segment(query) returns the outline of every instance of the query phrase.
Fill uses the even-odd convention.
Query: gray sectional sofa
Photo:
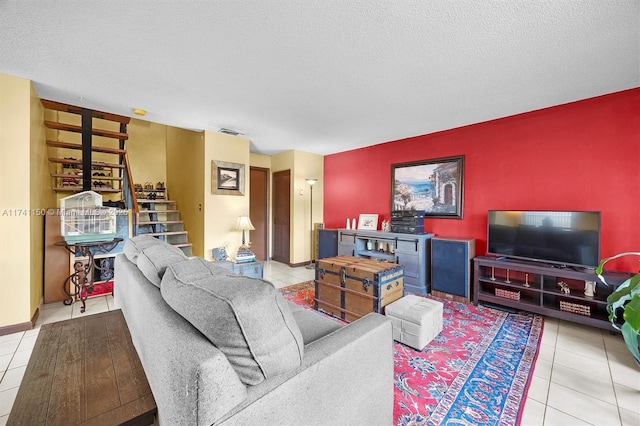
[[[346,326],[322,314],[286,301],[269,281],[240,276],[203,259],[185,257],[180,250],[150,236],[139,236],[126,241],[123,254],[117,256],[115,264],[115,304],[122,310],[158,406],[158,418],[161,425],[389,425],[393,422],[393,352],[391,323],[382,315],[370,314]]]

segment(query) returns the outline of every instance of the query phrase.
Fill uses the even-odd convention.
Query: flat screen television
[[[598,266],[600,255],[600,212],[594,211],[544,211],[488,210],[488,220],[487,253],[517,259],[544,262],[560,266],[594,267]]]

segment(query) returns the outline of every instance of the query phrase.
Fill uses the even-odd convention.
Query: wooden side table
[[[132,342],[128,328],[121,311],[117,310],[43,325],[40,331],[6,425],[149,425],[154,423],[157,407],[140,360]]]
[[[77,297],[82,301],[81,313],[85,313],[87,296],[92,293],[95,284],[94,279],[94,273],[95,269],[103,270],[104,268],[96,265],[94,257],[96,254],[107,253],[114,249],[123,239],[121,238],[115,238],[111,241],[105,242],[84,242],[68,243],[64,241],[54,244],[63,247],[73,255],[78,255],[87,257],[89,261],[85,264],[79,260],[74,263],[74,272],[66,278],[63,284],[63,290],[68,297],[62,302],[66,305],[73,303],[73,298]],[[71,293],[68,289],[68,283],[73,284],[75,292]]]

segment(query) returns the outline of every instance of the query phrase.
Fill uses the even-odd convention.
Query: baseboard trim
[[[0,336],[1,336],[18,332],[32,330],[35,326],[35,324],[39,315],[40,308],[37,308],[32,318],[29,322],[20,323],[2,327],[0,327]]]

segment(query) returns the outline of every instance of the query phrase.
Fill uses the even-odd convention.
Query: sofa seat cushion
[[[304,345],[301,333],[284,299],[270,282],[220,271],[218,266],[205,264],[202,259],[195,258],[169,265],[162,280],[161,293],[168,304],[202,333],[219,349],[225,354],[242,382],[248,385],[255,385],[269,378],[291,371],[302,364]]]
[[[132,263],[137,264],[137,259],[140,252],[144,249],[151,246],[158,245],[167,244],[158,239],[148,235],[143,234],[131,238],[126,241],[123,248],[123,252],[125,255]]]
[[[188,259],[182,250],[167,243],[161,242],[161,244],[153,244],[143,249],[138,253],[137,260],[137,265],[140,270],[149,281],[160,288],[162,278],[168,266],[175,263]]]

